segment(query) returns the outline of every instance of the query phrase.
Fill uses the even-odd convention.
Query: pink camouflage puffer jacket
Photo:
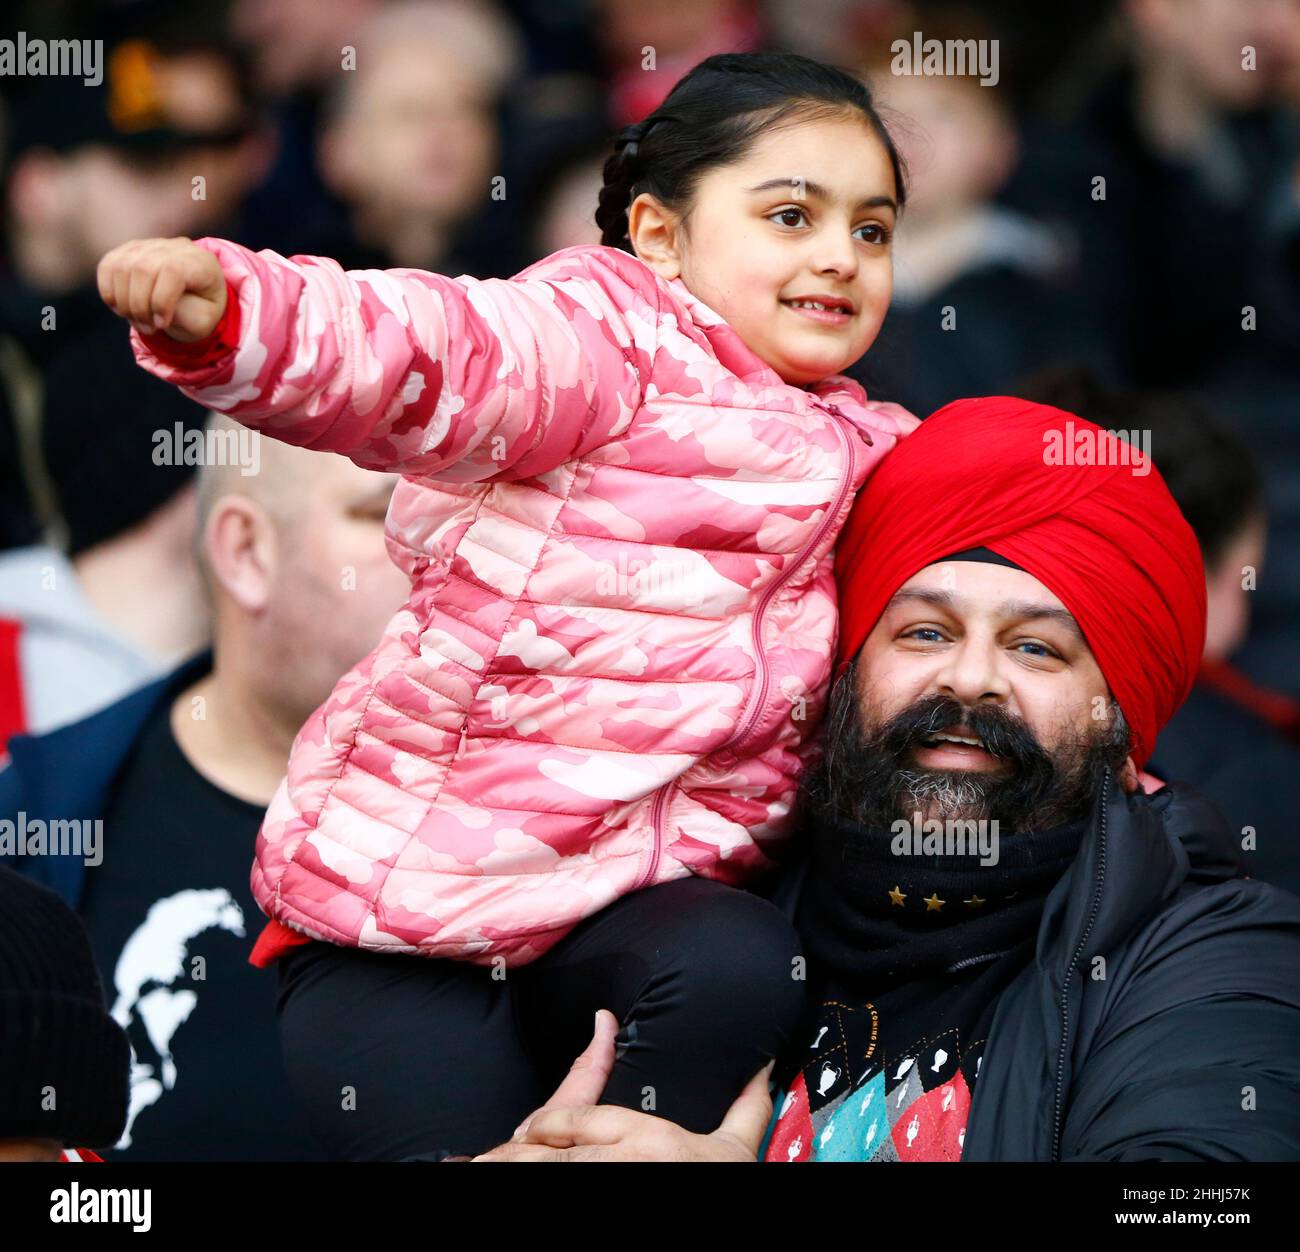
[[[371,654],[353,668],[301,730],[257,841],[252,893],[267,915],[308,936],[367,949],[521,965],[549,950],[579,921],[627,892],[690,874],[737,884],[771,863],[767,854],[786,837],[796,782],[824,703],[837,627],[831,551],[858,487],[914,420],[888,405],[873,411],[858,383],[837,375],[806,390],[786,383],[711,309],[628,253],[599,245],[563,249],[509,280],[454,278],[413,270],[344,272],[334,260],[259,252],[207,238],[238,298],[238,345],[204,366],[169,365],[132,331],[138,362],[203,404],[288,443],[345,454],[362,467],[400,472],[385,530],[391,555],[412,577],[412,593]]]

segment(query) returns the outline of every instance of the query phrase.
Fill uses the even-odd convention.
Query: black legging
[[[478,1153],[507,1140],[520,1122],[547,1098],[592,1036],[595,1011],[606,1007],[620,1019],[616,1062],[600,1102],[653,1113],[700,1133],[713,1131],[746,1082],[787,1044],[802,1010],[805,984],[798,975],[799,937],[779,909],[757,894],[690,876],[632,893],[586,919],[543,957],[494,981],[490,968],[448,960],[372,953],[315,942],[280,960],[280,1033],[290,1082],[326,1152],[340,1160],[384,1160]]]

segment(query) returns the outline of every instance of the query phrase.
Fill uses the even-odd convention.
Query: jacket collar
[[[707,339],[716,357],[725,368],[749,385],[764,388],[783,388],[815,398],[828,405],[838,405],[850,410],[849,414],[859,425],[864,414],[868,394],[859,382],[843,374],[831,375],[805,388],[788,383],[767,363],[749,348],[742,338],[719,313],[694,295],[679,277],[672,280],[658,280],[671,292],[674,299],[686,309],[693,323]]]
[[[1186,881],[1220,881],[1238,875],[1228,828],[1216,808],[1183,784],[1171,784],[1154,793],[1125,795],[1110,772],[1100,784],[1080,853],[1045,903],[1036,950],[1036,962],[1059,987],[1085,954],[1110,951],[1156,914]]]

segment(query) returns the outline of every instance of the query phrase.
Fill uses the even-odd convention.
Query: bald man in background
[[[256,436],[258,456],[202,466],[198,488],[197,557],[213,607],[213,647],[164,678],[87,719],[47,735],[11,740],[11,764],[0,776],[0,822],[13,822],[14,845],[4,863],[55,889],[78,911],[90,935],[112,1013],[132,1043],[131,1101],[126,1134],[106,1160],[265,1160],[320,1159],[291,1100],[283,1074],[275,1015],[275,982],[246,962],[261,919],[248,888],[255,836],[299,728],[346,670],[368,651],[408,592],[409,580],[385,549],[383,523],[395,476]],[[71,821],[78,845],[52,856],[36,842],[37,822]],[[237,449],[250,433],[214,414],[207,449]]]

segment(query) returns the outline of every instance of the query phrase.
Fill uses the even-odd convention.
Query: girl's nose
[[[826,231],[818,242],[814,267],[818,274],[834,274],[842,281],[847,281],[856,275],[858,264],[858,257],[853,238],[847,231],[841,232],[837,229]]]

